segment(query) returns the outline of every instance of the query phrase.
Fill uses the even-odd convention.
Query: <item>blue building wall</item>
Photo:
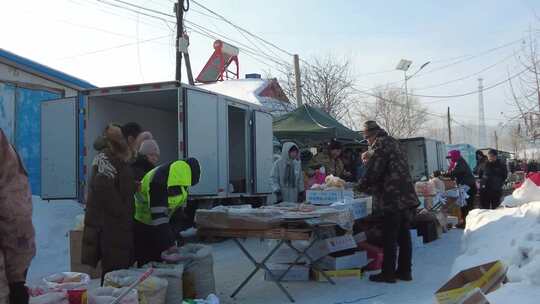
[[[61,98],[60,94],[44,90],[36,90],[19,87],[9,84],[0,83],[0,126],[7,135],[12,144],[16,147],[29,174],[29,179],[33,195],[41,195],[41,103],[47,100]]]
[[[15,119],[14,115],[15,111],[15,88],[13,85],[0,83],[0,127],[6,135],[9,141],[13,143],[14,135],[15,123]]]

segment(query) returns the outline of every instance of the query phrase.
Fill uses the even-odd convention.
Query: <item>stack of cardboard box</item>
[[[315,262],[318,269],[325,272],[329,277],[361,277],[361,268],[368,264],[367,252],[359,250],[355,238],[351,235],[346,235],[342,236],[336,236],[317,241],[307,252],[308,256]],[[298,255],[295,250],[287,246],[278,249],[272,257],[268,266],[274,276],[279,278],[290,265],[296,261]],[[310,279],[311,262],[305,257],[296,262],[282,280],[285,281],[305,281]],[[303,251],[309,246],[309,242],[302,242],[301,241],[291,243],[296,248]],[[319,272],[314,270],[311,277],[316,280],[324,280],[324,276]],[[272,280],[272,276],[267,272],[264,279],[268,280]]]
[[[99,266],[96,269],[86,265],[83,265],[81,261],[82,255],[82,242],[83,230],[72,230],[69,234],[70,244],[70,248],[71,272],[75,272],[84,273],[88,274],[93,279],[101,277],[101,270]]]

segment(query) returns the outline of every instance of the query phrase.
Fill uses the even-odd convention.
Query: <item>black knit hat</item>
[[[376,121],[368,120],[370,121],[366,121],[363,126],[364,127],[364,131],[374,131],[379,130],[381,129],[379,125],[378,125]]]
[[[489,149],[488,152],[489,155],[498,156],[498,154],[497,150],[493,149]]]
[[[191,170],[191,176],[192,180],[191,182],[191,186],[194,186],[198,184],[200,180],[201,172],[200,165],[198,160],[194,158],[188,158],[186,161],[186,163],[190,166]]]

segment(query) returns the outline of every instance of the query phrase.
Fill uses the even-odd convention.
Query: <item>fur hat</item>
[[[122,129],[117,125],[113,124],[109,124],[106,128],[104,132],[103,136],[106,140],[107,148],[112,155],[119,158],[124,161],[131,160],[132,154],[127,143],[127,141],[122,132]]]
[[[141,144],[139,150],[139,154],[146,155],[153,154],[160,155],[160,149],[156,141],[152,139],[145,139]]]

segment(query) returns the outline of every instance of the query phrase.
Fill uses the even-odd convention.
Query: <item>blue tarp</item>
[[[30,183],[33,195],[41,195],[41,102],[48,100],[60,98],[59,94],[41,90],[34,90],[22,88],[16,88],[16,122],[15,145],[20,155],[29,174]]]

